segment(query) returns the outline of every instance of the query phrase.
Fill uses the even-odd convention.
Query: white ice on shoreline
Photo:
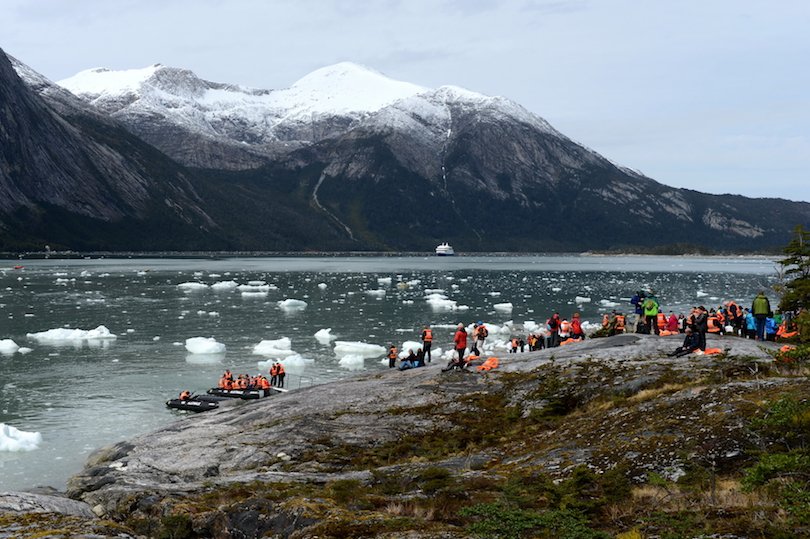
[[[212,337],[193,337],[185,340],[185,349],[192,354],[202,354],[209,355],[224,354],[226,351],[226,346],[223,344],[218,342]]]
[[[42,440],[42,435],[38,432],[28,432],[20,430],[4,423],[0,423],[0,451],[7,451],[11,452],[24,451],[31,451],[37,449]]]
[[[94,341],[107,341],[116,339],[118,335],[112,334],[106,326],[101,325],[94,329],[89,330],[62,328],[57,328],[41,332],[26,334],[27,338],[35,340],[43,344],[50,344],[71,342]]]
[[[344,356],[340,358],[339,362],[339,366],[348,370],[354,371],[357,370],[361,370],[365,368],[364,361],[365,363],[365,357],[361,355],[355,354],[350,354]]]

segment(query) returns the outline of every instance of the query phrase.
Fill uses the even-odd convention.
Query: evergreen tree
[[[810,231],[805,230],[803,226],[799,225],[794,230],[794,236],[790,243],[784,248],[785,258],[778,263],[783,269],[786,277],[793,277],[793,279],[787,282],[782,290],[782,296],[779,307],[783,311],[791,311],[810,308]]]

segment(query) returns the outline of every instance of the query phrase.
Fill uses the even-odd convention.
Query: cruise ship
[[[452,246],[445,242],[436,247],[435,250],[437,256],[453,256],[455,253]]]

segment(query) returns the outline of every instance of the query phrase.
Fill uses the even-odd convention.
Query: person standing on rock
[[[482,355],[484,350],[484,344],[485,340],[488,336],[488,330],[482,321],[478,321],[476,325],[477,327],[474,332],[475,343],[473,347],[476,351],[476,355]]]
[[[458,323],[457,330],[454,335],[454,349],[457,354],[457,360],[452,361],[450,365],[463,367],[464,363],[464,355],[466,351],[467,343],[467,333],[463,323]]]
[[[699,306],[694,317],[693,330],[698,334],[698,349],[702,350],[706,350],[706,334],[708,331],[708,320],[709,316],[705,306]]]
[[[396,362],[398,353],[396,346],[394,344],[390,344],[389,349],[387,356],[389,360],[389,368],[393,368],[396,366]]]
[[[642,305],[645,322],[652,332],[653,330],[656,335],[659,335],[658,319],[659,307],[659,303],[653,292],[651,291],[649,296],[647,296]]]
[[[432,331],[429,325],[425,325],[421,335],[422,345],[423,343],[422,349],[427,359],[427,362],[430,363],[432,358],[431,354],[432,340]]]
[[[765,329],[767,317],[771,311],[769,300],[765,295],[764,291],[760,291],[758,295],[754,299],[752,303],[751,312],[755,320],[756,326],[756,341],[765,341]]]

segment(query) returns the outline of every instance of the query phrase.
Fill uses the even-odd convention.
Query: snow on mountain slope
[[[298,131],[293,124],[308,123],[323,117],[338,116],[356,120],[398,100],[426,90],[422,87],[388,78],[379,73],[355,64],[345,62],[317,70],[307,75],[288,88],[279,90],[260,90],[210,82],[200,79],[190,71],[163,66],[158,64],[141,69],[114,71],[101,68],[83,71],[57,83],[83,99],[118,118],[133,116],[161,117],[199,133],[250,143],[265,143],[275,139],[290,140],[288,130]]]

